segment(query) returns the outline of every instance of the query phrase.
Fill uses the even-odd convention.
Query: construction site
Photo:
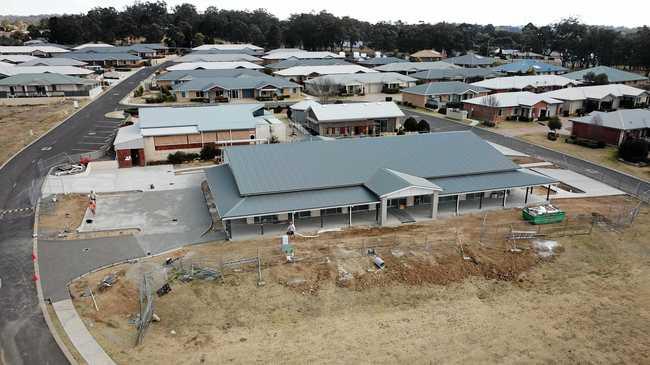
[[[584,199],[558,199],[552,204],[564,213],[562,221],[531,225],[523,219],[521,208],[471,214],[396,227],[354,227],[311,235],[267,236],[254,240],[220,241],[195,245],[140,260],[133,260],[89,273],[71,282],[69,289],[75,307],[91,334],[116,364],[175,363],[312,363],[476,362],[643,363],[650,361],[649,327],[650,289],[649,206],[626,195]]]

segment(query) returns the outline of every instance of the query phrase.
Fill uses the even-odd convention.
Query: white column
[[[380,220],[380,224],[381,226],[386,225],[387,217],[387,198],[382,198],[380,203],[381,207]]]
[[[437,218],[438,206],[438,192],[434,192],[434,194],[432,194],[432,200],[431,217],[432,219],[436,219]]]

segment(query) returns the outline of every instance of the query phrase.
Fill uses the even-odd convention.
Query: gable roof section
[[[522,60],[518,60],[514,62],[495,67],[495,70],[507,73],[525,73],[531,70],[542,73],[561,72],[566,72],[567,69],[563,67],[554,65],[531,59],[524,59]]]
[[[311,110],[319,122],[332,122],[370,119],[403,117],[404,115],[400,108],[393,102],[363,102],[359,103],[352,103],[330,104],[323,105],[315,103],[311,105]]]
[[[263,69],[263,67],[259,65],[246,61],[234,61],[230,62],[188,62],[180,63],[169,67],[166,69],[170,71],[181,70],[186,70],[209,69],[239,69],[243,68],[248,69]]]
[[[225,77],[256,77],[269,76],[256,70],[244,69],[216,69],[212,70],[181,70],[169,71],[157,76],[156,80],[167,81],[190,80],[200,78]]]
[[[316,59],[339,58],[345,58],[345,56],[330,52],[326,51],[297,51],[293,50],[291,51],[279,51],[266,54],[261,58],[268,60],[280,60],[292,58],[299,59]]]
[[[163,107],[139,108],[139,122],[143,135],[147,134],[145,129],[156,128],[194,127],[200,132],[205,131],[228,130],[238,130],[255,128],[256,123],[253,113],[264,107],[262,104],[237,104],[233,105],[206,106],[196,107]]]
[[[309,59],[303,59],[289,58],[277,62],[265,65],[265,67],[274,70],[279,70],[297,66],[312,66],[335,65],[348,65],[352,64],[340,58]]]
[[[442,69],[457,68],[461,67],[444,61],[436,61],[434,62],[399,62],[391,63],[379,66],[374,68],[374,70],[385,72],[416,72],[424,70],[435,69]]]
[[[259,58],[248,54],[242,53],[212,54],[191,53],[179,58],[173,61],[180,63],[193,62],[234,62],[241,61],[254,62],[258,62],[263,61]]]
[[[83,66],[87,63],[72,58],[60,57],[54,57],[52,58],[38,58],[27,61],[20,64],[19,66]]]
[[[15,85],[65,85],[63,84],[72,85],[92,85],[98,83],[95,81],[61,74],[51,73],[24,73],[0,79],[0,85],[4,85],[8,86]]]
[[[128,53],[104,53],[82,52],[78,52],[70,52],[62,55],[58,57],[72,58],[77,60],[86,62],[99,61],[136,61],[143,60],[139,56]]]
[[[341,74],[368,73],[374,73],[378,71],[358,65],[350,64],[348,65],[332,65],[310,66],[296,66],[274,72],[276,74],[282,76],[306,76],[314,74],[322,75]]]
[[[380,168],[388,168],[402,173],[421,177],[426,179],[462,175],[516,170],[518,166],[471,132],[465,131],[373,138],[349,139],[303,143],[244,146],[225,149],[226,160],[229,164],[241,195],[253,195],[324,189],[362,185]]]
[[[23,74],[43,74],[50,73],[54,74],[71,75],[77,76],[78,75],[88,75],[94,73],[92,70],[73,66],[31,66],[12,65],[8,66],[0,66],[0,74],[8,76]]]
[[[423,95],[438,95],[453,94],[460,95],[470,91],[475,93],[488,92],[489,89],[457,81],[449,81],[445,82],[435,82],[423,84],[401,90],[405,93]]]
[[[588,115],[583,117],[571,118],[570,121],[588,124],[595,124],[596,117],[599,118],[602,126],[619,130],[629,130],[650,128],[650,110],[644,109],[623,109],[613,112],[593,112]]]
[[[561,100],[580,100],[591,99],[600,100],[610,95],[616,97],[628,96],[633,97],[641,96],[648,93],[648,91],[630,86],[619,84],[609,84],[607,85],[601,85],[577,87],[556,90],[543,93],[545,96]]]
[[[483,56],[471,53],[460,56],[448,58],[441,61],[457,65],[485,66],[489,66],[497,62],[495,59],[491,57]]]
[[[424,70],[408,75],[417,79],[428,80],[451,79],[463,79],[477,77],[489,78],[502,76],[504,74],[491,68],[469,68],[459,67],[461,68],[437,69]]]
[[[583,81],[584,76],[592,71],[596,75],[602,74],[606,74],[610,83],[626,82],[639,81],[647,81],[648,78],[638,74],[617,69],[612,67],[604,66],[598,66],[586,69],[568,73],[563,75],[565,77],[580,81]]]
[[[494,90],[522,90],[527,88],[550,87],[565,87],[571,85],[578,85],[580,82],[558,75],[532,75],[528,76],[519,76],[501,77],[479,81],[471,84]]]
[[[495,98],[498,104],[497,108],[524,106],[532,106],[540,102],[544,102],[548,104],[560,104],[564,102],[554,99],[544,94],[537,94],[526,91],[522,92],[512,92],[500,93],[463,100],[463,103],[485,106],[490,106],[490,98]]]
[[[358,60],[357,63],[361,64],[365,66],[375,66],[384,65],[392,63],[394,63],[409,62],[406,60],[401,58],[389,56],[386,56],[382,57],[376,57]]]
[[[22,63],[33,60],[37,60],[41,58],[33,56],[27,55],[0,55],[0,62],[18,63]]]
[[[229,51],[247,50],[256,51],[263,51],[263,48],[252,44],[205,44],[200,46],[194,47],[193,50],[198,51],[208,50]]]
[[[381,83],[385,84],[400,83],[416,82],[417,80],[411,77],[394,72],[370,72],[372,73],[348,74],[339,74],[319,76],[310,80],[306,80],[304,84],[317,84],[326,80],[335,84],[342,85],[360,84]]]
[[[379,168],[363,185],[381,198],[395,192],[413,187],[434,191],[441,191],[442,189],[438,186],[423,178],[403,173],[387,168]]]

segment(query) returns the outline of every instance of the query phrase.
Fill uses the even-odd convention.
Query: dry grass
[[[650,253],[646,242],[650,231],[650,211],[644,208],[635,225],[622,233],[599,227],[590,234],[559,239],[564,251],[552,260],[540,260],[528,250],[516,255],[496,247],[480,247],[471,231],[483,217],[471,215],[420,225],[403,226],[398,229],[359,229],[335,233],[314,240],[296,240],[297,254],[305,260],[295,265],[280,264],[277,241],[266,240],[220,243],[197,246],[177,252],[187,257],[228,259],[251,256],[263,251],[265,266],[263,273],[266,285],[258,287],[254,268],[228,273],[224,281],[172,282],[173,292],[155,300],[155,311],[163,320],[150,326],[144,345],[133,349],[136,329],[126,321],[137,309],[136,281],[141,271],[160,270],[162,257],[131,265],[124,265],[93,274],[72,285],[74,291],[95,284],[108,272],[123,270],[119,285],[97,296],[101,312],[96,312],[88,298],[74,300],[77,309],[90,326],[89,330],[116,362],[133,364],[164,363],[182,364],[189,363],[411,363],[649,363],[650,307]],[[616,204],[630,204],[622,197],[559,201],[555,203],[571,214],[587,213]],[[379,254],[386,260],[387,269],[376,273],[368,257],[358,248],[369,240],[380,240]],[[455,232],[447,227],[460,229],[467,254],[480,264],[460,259],[454,240]],[[489,213],[493,223],[512,222],[520,213],[512,210]],[[350,286],[339,281],[341,269],[355,274]],[[436,232],[426,246],[417,239]]]
[[[562,137],[555,141],[551,141],[547,139],[545,134],[526,134],[518,137],[526,141],[552,149],[556,151],[565,153],[618,170],[638,177],[650,182],[650,166],[644,167],[636,167],[618,161],[616,148],[610,146],[600,149],[594,149],[564,142],[564,138]]]
[[[39,229],[44,234],[55,234],[75,231],[80,226],[88,205],[88,196],[84,194],[57,194],[56,199],[52,211],[41,211],[39,218]]]
[[[68,100],[57,104],[28,106],[3,106],[0,110],[0,129],[3,131],[0,134],[0,164],[5,162],[22,148],[44,134],[51,128],[62,121],[75,111],[72,100]],[[89,102],[86,100],[79,100],[80,108]]]

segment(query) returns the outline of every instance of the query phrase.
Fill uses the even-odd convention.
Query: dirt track
[[[298,256],[317,258],[293,265],[273,265],[263,270],[265,285],[257,288],[257,271],[230,272],[222,283],[212,281],[174,282],[172,293],[155,300],[156,312],[163,320],[151,325],[143,346],[134,349],[135,326],[128,324],[128,317],[137,310],[137,272],[160,267],[161,258],[155,259],[144,269],[136,265],[127,265],[106,271],[125,271],[119,286],[97,296],[101,312],[95,312],[88,297],[75,300],[75,304],[99,342],[117,363],[297,363],[439,363],[650,363],[650,285],[646,285],[650,277],[650,211],[645,207],[635,225],[622,233],[596,226],[592,234],[561,238],[562,252],[551,261],[539,260],[529,250],[515,256],[502,249],[486,248],[483,254],[470,235],[463,236],[467,243],[465,254],[479,258],[485,271],[459,257],[456,244],[438,245],[432,248],[418,245],[379,248],[388,268],[380,273],[367,272],[373,266],[357,247],[371,241],[358,240],[359,232],[332,234],[325,242],[309,241],[296,243]],[[278,242],[255,241],[198,246],[182,253],[193,257],[247,257]],[[571,213],[584,213],[615,204],[627,204],[620,198],[605,198],[588,201],[557,201]],[[447,221],[423,226],[409,226],[397,233],[413,232],[417,236],[428,230],[437,232]],[[481,216],[462,216],[450,222],[457,228],[481,222]],[[502,211],[488,215],[495,221],[510,222],[518,212]],[[74,288],[96,283],[106,272],[100,272],[75,283]],[[340,266],[355,275],[351,285],[340,285]],[[366,235],[393,240],[395,232],[372,230]],[[512,276],[501,277],[489,268],[509,268]]]

